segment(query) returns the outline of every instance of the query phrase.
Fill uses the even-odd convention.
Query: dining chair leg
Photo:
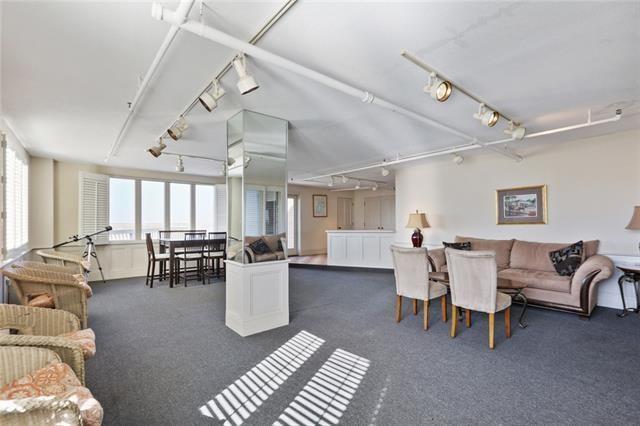
[[[402,297],[401,295],[397,295],[396,302],[396,322],[400,322],[402,318]]]
[[[418,311],[418,301],[417,299],[413,299],[413,314],[416,315],[417,315]]]
[[[505,311],[505,327],[506,337],[509,338],[511,337],[511,322],[510,307],[507,307]]]
[[[155,266],[156,262],[154,260],[152,263],[151,269],[150,284],[150,288],[153,288],[153,284],[155,271]]]
[[[458,320],[457,319],[457,306],[456,306],[452,304],[452,315],[451,313],[452,318],[451,331],[450,335],[452,338],[456,337],[456,328]]]
[[[423,326],[425,331],[428,330],[429,322],[429,304],[430,304],[428,299],[427,299],[425,300],[424,301],[424,305],[423,309],[424,311],[423,316],[424,314],[423,322]]]
[[[145,286],[148,286],[149,284],[149,275],[151,267],[151,260],[149,259],[148,261],[146,277]]]
[[[489,317],[489,345],[490,349],[494,349],[494,340],[495,320],[495,314],[490,312]]]
[[[444,296],[441,296],[441,305],[442,317],[442,321],[446,323],[447,321],[447,312],[446,295],[442,295]]]
[[[465,320],[466,326],[467,328],[471,327],[471,311],[470,309],[466,309],[465,312]]]

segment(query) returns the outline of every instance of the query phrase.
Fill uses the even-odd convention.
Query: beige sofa
[[[610,258],[597,254],[599,240],[584,241],[584,260],[573,276],[562,276],[557,273],[547,253],[571,245],[563,243],[547,243],[531,242],[512,239],[508,240],[491,240],[457,236],[455,242],[470,241],[472,250],[490,250],[495,252],[500,285],[509,286],[512,281],[528,284],[524,292],[530,304],[579,314],[583,316],[590,316],[597,302],[597,283],[610,277],[615,269]],[[429,250],[429,256],[432,269],[436,271],[447,271],[444,249]]]
[[[256,263],[270,261],[287,259],[286,247],[287,247],[285,236],[286,237],[285,233],[274,235],[267,235],[251,237],[245,237],[245,245],[244,250],[248,259],[248,263]],[[256,254],[248,245],[262,238],[272,251],[270,253]],[[281,247],[277,247],[279,242],[280,242]]]

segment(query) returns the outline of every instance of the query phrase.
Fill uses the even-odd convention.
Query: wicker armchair
[[[31,295],[47,293],[54,299],[55,308],[67,311],[74,314],[79,318],[82,328],[87,328],[88,317],[87,302],[87,294],[83,285],[76,279],[70,280],[67,274],[44,271],[38,271],[23,269],[4,268],[0,270],[3,275],[10,280],[10,285],[14,288],[19,299],[22,305],[28,305]]]
[[[80,321],[75,315],[63,310],[50,309],[10,304],[0,304],[0,329],[7,328],[17,330],[18,334],[46,336],[57,336],[64,333],[74,332],[80,330]]]
[[[54,251],[39,250],[35,253],[44,259],[42,260],[46,263],[56,264],[75,268],[77,274],[83,274],[89,272],[90,268],[90,264],[89,260],[86,260],[79,256],[75,256],[71,254]]]
[[[16,400],[0,401],[0,424],[7,425],[28,425],[51,424],[50,419],[61,419],[72,422],[68,424],[81,424],[79,410],[77,405],[67,400],[61,400],[51,397],[41,397]],[[60,357],[54,352],[43,348],[29,347],[0,346],[0,386],[3,386],[34,371],[44,367],[52,363],[61,361]]]
[[[23,268],[30,269],[45,270],[55,272],[65,273],[74,275],[78,274],[76,266],[65,266],[51,263],[47,263],[34,261],[20,261],[12,264],[13,267]]]
[[[11,264],[12,268],[32,277],[50,279],[58,281],[78,281],[82,283],[82,287],[84,288],[88,298],[92,296],[93,293],[91,288],[88,284],[86,275],[71,273],[66,266],[55,265],[38,262],[32,262],[22,261]]]

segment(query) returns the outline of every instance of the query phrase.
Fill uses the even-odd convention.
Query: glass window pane
[[[284,221],[282,216],[283,210],[281,206],[283,192],[267,190],[266,192],[265,209],[265,235],[275,235],[281,232],[284,232],[283,225]]]
[[[110,224],[113,229],[109,234],[109,240],[133,240],[135,237],[135,181],[131,179],[123,179],[111,178],[109,181],[110,186],[109,193],[109,216]]]
[[[295,238],[296,234],[295,229],[296,220],[295,213],[296,213],[295,208],[295,203],[296,199],[290,196],[287,201],[288,202],[287,209],[288,218],[287,243],[288,249],[295,249]]]
[[[144,238],[146,233],[151,233],[152,238],[158,239],[158,231],[165,229],[164,220],[164,202],[165,204],[164,182],[146,181],[141,181],[141,237]]]
[[[215,193],[213,185],[196,185],[196,216],[196,229],[201,230],[206,230],[209,232],[215,231]]]
[[[245,188],[245,236],[258,236],[262,235],[262,213],[263,197],[264,191],[250,188]]]
[[[191,202],[191,189],[189,184],[170,183],[170,230],[190,230]]]

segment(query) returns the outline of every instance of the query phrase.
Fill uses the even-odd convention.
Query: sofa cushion
[[[95,334],[91,328],[84,329],[62,334],[61,333],[60,337],[64,337],[75,342],[80,345],[85,359],[89,358],[95,355],[96,351]]]
[[[519,240],[515,240],[511,252],[510,267],[518,269],[531,269],[540,271],[557,272],[549,257],[549,253],[571,245],[567,243],[552,243],[532,242]],[[584,249],[583,251],[584,257],[583,261],[597,253],[599,240],[584,241]]]
[[[457,236],[455,238],[455,242],[462,242],[469,241],[471,244],[471,250],[485,250],[494,251],[496,254],[496,262],[498,270],[505,269],[510,267],[510,257],[512,248],[514,241],[513,239],[507,240],[492,240]]]
[[[269,253],[273,251],[269,246],[264,239],[260,238],[247,245],[251,248],[251,250],[257,255],[261,255]]]
[[[254,262],[256,263],[270,261],[278,260],[278,256],[277,254],[273,252],[268,252],[270,253],[260,254],[256,254],[254,257]]]
[[[545,271],[539,271],[527,269],[510,268],[498,272],[498,279],[509,280],[524,283],[530,288],[535,288],[539,289],[566,293],[570,293],[571,283],[571,277],[562,276],[558,275],[555,271],[551,272]]]
[[[562,276],[572,276],[583,261],[584,256],[583,249],[583,241],[579,241],[579,242],[549,253],[549,257],[557,273]]]

